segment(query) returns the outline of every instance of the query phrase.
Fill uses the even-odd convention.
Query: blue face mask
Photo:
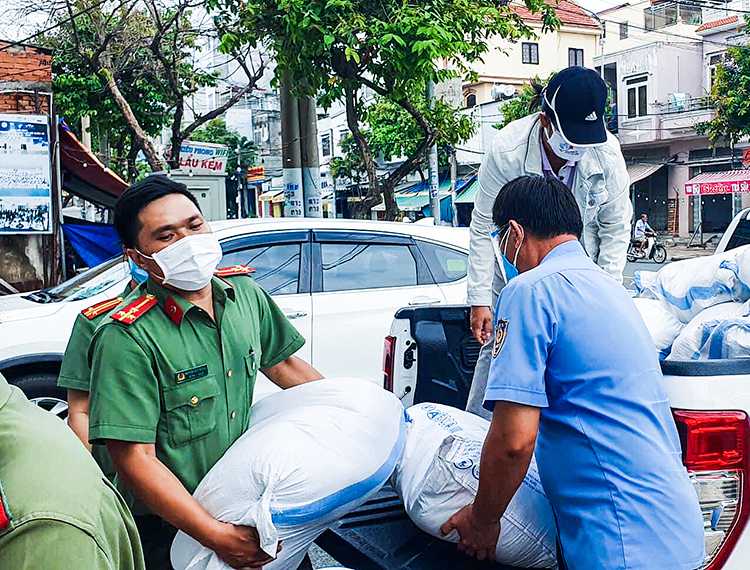
[[[506,284],[512,279],[520,274],[516,264],[520,248],[520,243],[516,250],[513,263],[508,259],[505,252],[509,240],[510,232],[510,226],[503,237],[499,240],[499,230],[495,230],[490,234],[492,239],[493,246],[498,263],[500,267],[502,276]]]
[[[143,283],[148,279],[149,275],[146,271],[141,268],[130,259],[129,260],[129,265],[131,277],[135,282],[139,285]]]

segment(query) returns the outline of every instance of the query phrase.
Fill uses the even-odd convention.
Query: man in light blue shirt
[[[482,455],[479,490],[474,503],[455,514],[443,527],[445,534],[455,529],[461,536],[459,548],[481,559],[492,556],[497,541],[500,518],[524,476],[535,450],[542,483],[557,517],[561,568],[588,570],[649,569],[692,570],[701,566],[704,558],[703,521],[697,497],[681,461],[680,443],[663,384],[657,355],[644,323],[624,288],[589,260],[578,240],[583,225],[572,193],[557,178],[532,176],[513,180],[500,191],[493,210],[493,220],[500,230],[500,264],[510,282],[502,291],[496,308],[492,358],[484,405],[494,413]]]

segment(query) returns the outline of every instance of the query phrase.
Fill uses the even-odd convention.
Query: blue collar
[[[585,256],[586,254],[581,243],[577,240],[573,240],[559,244],[555,247],[545,256],[540,264],[558,257],[571,256]]]

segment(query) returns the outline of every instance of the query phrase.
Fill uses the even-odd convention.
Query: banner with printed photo
[[[0,114],[0,234],[52,233],[52,178],[48,120],[47,115]]]

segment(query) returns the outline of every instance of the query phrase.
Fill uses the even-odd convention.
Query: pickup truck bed
[[[315,543],[347,567],[358,570],[436,570],[450,569],[475,570],[519,570],[501,564],[475,561],[458,552],[455,544],[445,542],[428,535],[416,528],[406,515],[400,500],[391,488],[384,488],[377,496],[362,507],[339,521],[338,526],[324,533]]]
[[[750,357],[732,360],[662,362],[665,385],[683,445],[683,460],[696,486],[705,522],[705,538],[710,562],[704,570],[747,570],[750,557],[750,440]],[[469,307],[461,306],[406,307],[397,313],[386,343],[385,385],[397,395],[406,407],[422,402],[436,402],[464,409],[480,347],[469,334]],[[455,546],[422,533],[408,519],[398,498],[391,489],[384,489],[376,498],[348,516],[319,539],[318,543],[344,565],[357,570],[510,569],[494,563],[478,563],[459,553]]]
[[[460,569],[525,570],[494,563],[476,561],[458,552],[456,545],[435,538],[419,530],[408,518],[399,498],[391,488],[386,487],[371,501],[342,519],[335,528],[328,531],[315,542],[343,565],[358,570],[427,570]],[[407,406],[421,402],[436,402],[460,408],[464,408],[480,347],[468,334],[467,307],[450,306],[401,309],[395,318],[408,320],[411,335],[419,349],[411,368],[419,370],[419,383],[402,398]]]

